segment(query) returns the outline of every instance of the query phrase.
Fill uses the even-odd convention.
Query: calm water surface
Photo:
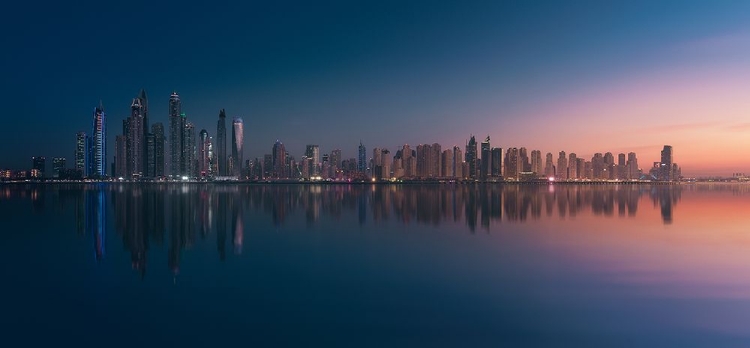
[[[3,346],[207,346],[298,346],[563,347],[750,347],[750,185],[557,185],[553,186],[495,185],[422,186],[320,185],[102,184],[60,185],[0,185],[0,253],[3,301],[0,319]]]

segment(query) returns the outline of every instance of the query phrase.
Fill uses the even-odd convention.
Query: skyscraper
[[[90,169],[89,176],[94,177],[101,178],[106,175],[106,163],[107,159],[106,154],[106,115],[100,100],[99,106],[94,109],[92,124],[92,135],[91,144],[89,144],[90,151]]]
[[[452,176],[458,179],[462,179],[466,177],[466,173],[463,172],[463,167],[464,159],[463,154],[459,146],[453,146],[453,164],[452,169],[453,171]]]
[[[175,91],[170,95],[169,104],[170,139],[169,145],[170,149],[170,154],[169,158],[170,162],[170,175],[174,177],[179,177],[182,173],[183,131],[184,126],[181,109],[181,101],[179,96]]]
[[[74,167],[79,177],[83,177],[88,174],[86,170],[87,166],[86,159],[88,146],[87,141],[88,137],[87,137],[85,132],[78,132],[76,135],[76,147],[74,155]]]
[[[306,147],[305,156],[309,159],[308,166],[307,170],[310,176],[315,177],[320,176],[320,172],[319,168],[320,160],[319,145],[307,145]]]
[[[53,168],[53,177],[56,178],[60,178],[64,176],[64,172],[66,168],[66,160],[65,158],[55,157],[52,162]]]
[[[142,89],[136,98],[139,99],[141,107],[140,111],[142,115],[143,138],[143,152],[141,156],[143,162],[142,166],[145,177],[155,177],[155,139],[149,131],[150,128],[148,115],[148,99],[144,88]]]
[[[144,164],[147,161],[142,157],[146,153],[146,149],[143,112],[142,103],[140,98],[135,97],[131,104],[131,114],[128,120],[129,129],[128,130],[128,161],[129,176],[134,177],[138,177],[145,176],[145,171]]]
[[[541,151],[539,150],[532,150],[531,155],[531,171],[534,172],[537,177],[541,176],[544,174],[543,169],[543,165],[541,155]]]
[[[243,160],[244,129],[243,119],[237,117],[233,119],[232,136],[232,151],[233,171],[232,175],[239,178],[241,177],[241,173]]]
[[[46,158],[43,156],[35,156],[33,157],[32,158],[32,169],[38,171],[38,173],[39,177],[43,177],[45,176],[46,168]]]
[[[151,128],[151,132],[154,138],[154,171],[155,177],[164,177],[166,173],[165,170],[165,145],[166,139],[164,131],[164,125],[160,122],[153,124]]]
[[[568,167],[568,163],[565,151],[561,151],[560,150],[559,155],[557,162],[556,171],[556,178],[561,180],[565,180],[568,179],[568,173],[567,171]]]
[[[554,178],[555,176],[555,168],[553,160],[553,156],[550,152],[545,155],[545,160],[544,175],[548,178]]]
[[[196,133],[194,125],[187,121],[186,115],[182,112],[183,124],[184,122],[183,141],[182,165],[181,174],[182,176],[191,177],[196,177],[196,172],[197,162],[195,152],[196,154]]]
[[[217,124],[216,142],[215,146],[217,155],[217,159],[216,159],[218,170],[218,176],[227,176],[227,163],[226,140],[226,114],[224,109],[219,110],[219,118]]]
[[[367,169],[366,149],[361,140],[358,149],[357,171],[361,173],[366,173]]]
[[[578,179],[580,174],[577,171],[577,155],[574,153],[570,153],[568,156],[568,178],[571,179]]]
[[[520,161],[519,152],[517,148],[508,148],[506,152],[504,164],[504,175],[505,179],[518,180],[520,171]]]
[[[627,160],[626,165],[628,173],[628,179],[632,180],[635,179],[640,179],[638,163],[636,155],[637,154],[633,152],[629,152],[627,156]]]
[[[491,165],[491,161],[492,161],[491,157],[490,136],[488,135],[485,140],[481,144],[481,169],[479,177],[484,180],[486,180],[490,173]]]
[[[286,153],[284,145],[277,139],[272,149],[272,167],[271,176],[274,178],[286,178],[285,161],[286,157]]]
[[[476,171],[477,169],[476,165],[477,157],[477,146],[475,138],[472,134],[470,138],[466,145],[465,157],[468,164],[468,177],[471,179],[476,179],[477,175]]]
[[[200,131],[197,155],[198,163],[198,178],[204,178],[208,176],[210,171],[209,168],[210,163],[209,158],[209,139],[207,130],[204,129]]]
[[[491,155],[491,170],[490,175],[494,177],[502,177],[502,159],[503,155],[502,152],[502,148],[496,147],[491,150],[492,157]]]
[[[673,169],[673,150],[672,146],[668,145],[664,145],[663,149],[661,152],[661,157],[659,175],[658,179],[664,181],[670,181],[674,180]]]

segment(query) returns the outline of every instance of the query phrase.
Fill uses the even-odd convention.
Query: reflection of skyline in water
[[[218,256],[223,262],[228,253],[241,255],[248,230],[264,219],[277,228],[297,219],[304,219],[308,228],[317,225],[322,218],[338,223],[370,224],[389,221],[404,225],[417,224],[421,225],[462,224],[473,234],[478,230],[490,232],[491,226],[554,218],[573,219],[582,214],[605,218],[618,217],[632,218],[637,215],[641,199],[647,199],[660,214],[664,224],[672,224],[674,211],[683,191],[706,191],[708,186],[666,185],[448,185],[262,185],[148,184],[144,185],[122,184],[98,185],[21,186],[1,188],[0,198],[29,198],[32,202],[32,211],[73,207],[78,234],[84,233],[93,237],[96,259],[100,261],[105,254],[105,241],[108,211],[112,213],[115,234],[130,254],[132,268],[143,277],[150,262],[148,258],[149,250],[154,247],[167,252],[166,266],[175,274],[179,273],[183,253],[193,247],[198,239],[214,239]],[[730,190],[737,195],[750,193],[747,187],[717,186],[722,190]]]

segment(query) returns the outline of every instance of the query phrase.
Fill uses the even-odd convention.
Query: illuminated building
[[[481,144],[481,166],[479,175],[479,179],[486,180],[490,173],[492,159],[491,158],[491,154],[490,139],[489,134]]]
[[[40,178],[44,177],[46,170],[45,171],[46,165],[46,158],[43,156],[36,156],[32,157],[32,170],[36,170],[36,176],[32,175],[32,176]]]
[[[170,95],[169,104],[170,139],[169,145],[170,149],[170,175],[174,177],[180,177],[182,173],[183,137],[184,120],[182,116],[181,107],[181,101],[179,96],[175,91]]]
[[[366,173],[367,169],[366,149],[361,140],[360,143],[358,147],[357,171],[361,173]]]
[[[232,134],[232,151],[233,171],[232,175],[239,178],[241,177],[241,166],[243,162],[243,155],[244,133],[244,127],[243,120],[237,116],[233,121]]]
[[[217,122],[216,145],[215,143],[217,157],[216,162],[216,166],[218,169],[218,176],[227,176],[227,161],[226,138],[226,114],[224,109],[219,110],[219,118]]]
[[[145,159],[142,157],[145,152],[144,123],[143,110],[142,101],[138,98],[134,98],[131,104],[131,114],[128,120],[127,147],[127,156],[128,176],[135,178],[143,177],[145,173],[144,168]]]
[[[661,161],[659,162],[660,168],[659,172],[658,179],[662,181],[671,181],[675,179],[673,173],[673,151],[672,146],[668,145],[664,145],[663,149],[661,152]]]
[[[86,173],[87,163],[87,158],[88,138],[85,132],[78,132],[76,135],[76,146],[74,156],[74,169],[79,173],[77,173],[79,177],[83,177]]]
[[[184,113],[182,115],[184,120],[183,143],[183,150],[182,163],[183,167],[182,172],[182,177],[195,177],[197,164],[196,157],[196,133],[194,125],[188,121]]]
[[[491,176],[498,177],[502,176],[502,159],[503,155],[502,152],[502,148],[496,147],[497,148],[492,148],[491,153]]]
[[[305,157],[309,160],[307,164],[308,168],[306,169],[309,176],[316,177],[321,175],[319,167],[320,161],[320,153],[318,145],[306,145]]]
[[[94,108],[92,124],[92,137],[89,144],[89,148],[90,152],[89,157],[89,169],[88,176],[92,177],[103,178],[106,174],[106,163],[107,159],[106,152],[106,115],[100,101],[99,107]]]
[[[153,156],[154,160],[154,177],[163,177],[166,175],[165,168],[165,145],[166,139],[164,131],[164,125],[158,121],[151,126],[151,132],[154,138],[154,152]]]
[[[545,171],[544,173],[546,178],[554,178],[555,176],[555,169],[553,160],[553,156],[550,152],[545,155]]]
[[[556,174],[556,178],[561,180],[565,180],[568,179],[567,165],[567,161],[566,154],[564,151],[560,151],[559,156],[557,161]]]
[[[532,150],[531,155],[531,171],[535,173],[537,175],[535,176],[540,176],[544,174],[543,169],[543,167],[541,155],[541,151],[539,150]]]
[[[55,157],[52,162],[53,168],[53,177],[56,178],[60,178],[64,177],[65,173],[66,165],[66,160],[65,158]]]
[[[477,146],[475,138],[472,134],[469,140],[466,145],[465,158],[468,165],[468,178],[472,179],[476,179],[477,175],[476,171],[477,169],[476,165],[477,159]]]
[[[286,178],[286,160],[286,153],[284,145],[277,139],[273,147],[272,152],[272,166],[271,177],[276,178]]]
[[[520,171],[519,152],[517,148],[508,148],[506,151],[504,163],[504,171],[503,175],[505,179],[518,180]]]
[[[204,178],[210,175],[210,170],[209,151],[210,143],[207,130],[204,129],[200,131],[197,154],[198,166],[198,178]]]
[[[577,155],[574,153],[570,153],[568,157],[568,178],[571,179],[576,179],[580,178],[577,168]]]

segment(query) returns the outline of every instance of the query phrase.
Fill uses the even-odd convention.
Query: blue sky
[[[108,114],[108,136],[111,145],[129,111],[130,101],[143,87],[148,91],[152,122],[167,122],[167,101],[173,89],[182,96],[183,110],[196,126],[214,136],[218,110],[225,107],[229,117],[242,117],[246,125],[246,159],[269,153],[274,141],[279,138],[296,157],[302,156],[305,144],[320,144],[322,154],[339,147],[346,157],[353,157],[360,139],[370,148],[439,142],[445,147],[464,144],[470,134],[492,136],[494,146],[536,149],[556,153],[561,150],[587,156],[596,152],[636,150],[645,163],[657,156],[653,149],[669,142],[676,147],[676,160],[693,164],[686,133],[661,132],[658,137],[622,137],[603,135],[613,128],[628,132],[650,134],[650,124],[670,130],[672,126],[701,124],[707,119],[722,121],[722,127],[741,127],[747,104],[737,96],[730,99],[717,97],[688,108],[702,113],[681,112],[681,100],[693,101],[713,91],[721,97],[750,86],[738,77],[750,76],[750,3],[741,1],[521,1],[441,2],[437,1],[309,2],[177,2],[88,2],[72,4],[12,4],[0,26],[5,51],[0,57],[4,76],[0,94],[7,113],[0,121],[7,134],[0,138],[0,168],[28,168],[33,155],[72,157],[76,131],[89,129],[92,110],[101,98]],[[748,168],[748,161],[738,164],[716,163],[705,173]],[[725,147],[750,145],[738,139],[747,134],[734,132],[737,140]],[[697,148],[693,163],[703,161]],[[721,135],[702,133],[709,141]]]

